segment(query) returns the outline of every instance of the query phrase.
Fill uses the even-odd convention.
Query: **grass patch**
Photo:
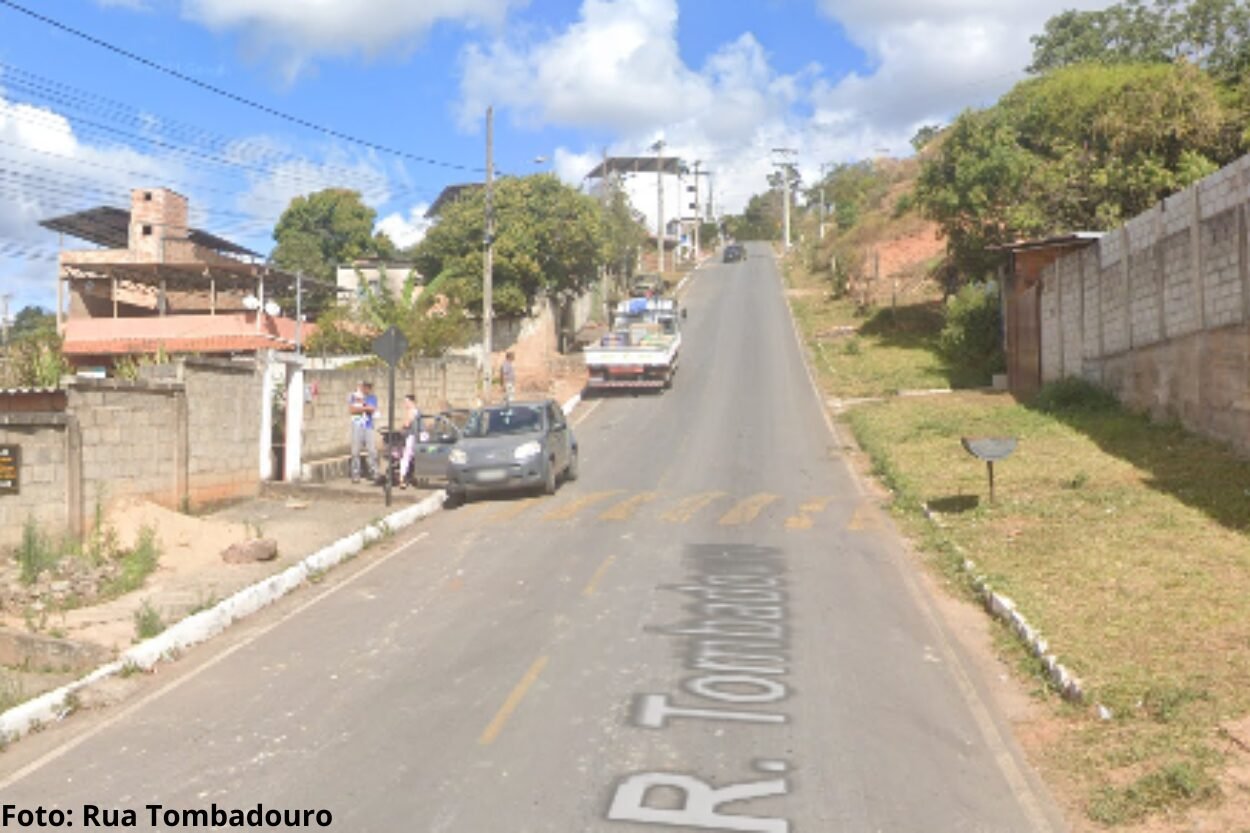
[[[166,625],[159,611],[154,608],[149,600],[144,600],[139,609],[135,611],[134,616],[135,631],[137,640],[141,641],[157,636],[166,629]]]
[[[159,560],[160,550],[155,531],[150,527],[144,527],[140,531],[134,547],[130,551],[118,554],[119,572],[101,587],[101,596],[106,599],[115,598],[140,588],[146,579],[155,569]]]
[[[1218,444],[1126,411],[1098,390],[1073,382],[1044,392],[1035,408],[1025,408],[1004,395],[965,392],[938,398],[898,399],[854,410],[848,419],[877,472],[896,494],[895,508],[905,527],[935,553],[943,570],[952,542],[971,554],[998,590],[1013,598],[1065,662],[1083,680],[1092,700],[1110,706],[1116,719],[1100,722],[1086,711],[1066,711],[1070,730],[1047,754],[1047,764],[1063,772],[1084,794],[1089,818],[1105,824],[1125,824],[1216,797],[1213,778],[1223,760],[1212,744],[1222,722],[1250,714],[1250,663],[1239,661],[1250,645],[1250,466]],[[988,504],[985,467],[961,450],[962,435],[1009,435],[1021,438],[1017,454],[996,466],[997,505]],[[919,512],[922,502],[940,511],[943,529],[937,534]]]
[[[950,366],[937,352],[943,321],[943,309],[939,301],[901,305],[897,309],[881,308],[861,312],[851,298],[829,298],[830,283],[805,271],[795,260],[787,263],[786,278],[793,312],[803,337],[816,353],[814,368],[823,389],[840,398],[884,397],[905,390],[922,390],[953,387],[960,388],[986,385],[989,380]]]
[[[43,532],[33,517],[28,519],[23,526],[22,537],[16,552],[16,558],[20,571],[20,579],[23,584],[30,585],[34,584],[42,573],[54,569],[64,556],[64,549]]]
[[[0,669],[0,712],[6,711],[24,701],[25,697],[20,682],[4,671]]]

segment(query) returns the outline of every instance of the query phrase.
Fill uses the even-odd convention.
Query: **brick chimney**
[[[140,262],[161,262],[166,259],[165,244],[167,240],[184,241],[188,235],[188,202],[187,198],[171,190],[163,188],[133,190],[129,234],[129,248]]]

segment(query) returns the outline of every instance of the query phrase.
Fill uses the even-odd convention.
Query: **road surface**
[[[58,807],[81,829],[93,807],[134,811],[138,829],[149,829],[155,804],[160,823],[195,821],[183,811],[324,811],[338,831],[580,832],[585,831],[1059,831],[1060,822],[922,595],[899,544],[843,464],[804,369],[771,254],[754,245],[746,262],[702,269],[689,289],[684,352],[675,387],[662,395],[595,399],[578,426],[583,476],[551,498],[475,502],[429,520],[414,543],[294,600],[253,633],[198,655],[171,681],[108,717],[75,718],[51,739],[33,738],[0,758],[2,802],[19,808]]]

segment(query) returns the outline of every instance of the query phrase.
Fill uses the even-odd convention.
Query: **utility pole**
[[[10,328],[9,307],[10,300],[13,296],[8,293],[0,294],[0,331],[2,331],[2,343],[7,348],[9,341]]]
[[[791,223],[790,219],[791,207],[790,191],[792,164],[788,161],[790,157],[797,155],[797,150],[790,148],[774,148],[773,152],[781,156],[783,161],[773,165],[781,169],[783,193],[783,209],[784,247],[783,251],[788,252],[791,246]]]
[[[662,277],[664,270],[664,211],[663,188],[663,171],[664,161],[662,153],[666,143],[661,138],[651,147],[656,151],[657,167],[657,198],[658,202],[657,237],[658,273]]]
[[[695,195],[694,210],[694,242],[696,263],[701,253],[701,231],[702,219],[700,209],[700,193],[699,188],[700,168],[702,164],[700,160],[694,161],[694,191]]]
[[[494,204],[493,145],[493,106],[488,106],[486,113],[486,151],[484,261],[483,284],[483,379],[484,385],[483,398],[488,399],[492,392],[493,282],[493,247],[495,232]]]

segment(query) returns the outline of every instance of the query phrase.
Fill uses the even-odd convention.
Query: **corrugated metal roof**
[[[110,206],[101,206],[94,208],[40,221],[39,225],[54,231],[112,249],[126,249],[129,245],[130,211]],[[192,228],[187,231],[190,242],[218,252],[260,258],[260,254],[207,232]]]

